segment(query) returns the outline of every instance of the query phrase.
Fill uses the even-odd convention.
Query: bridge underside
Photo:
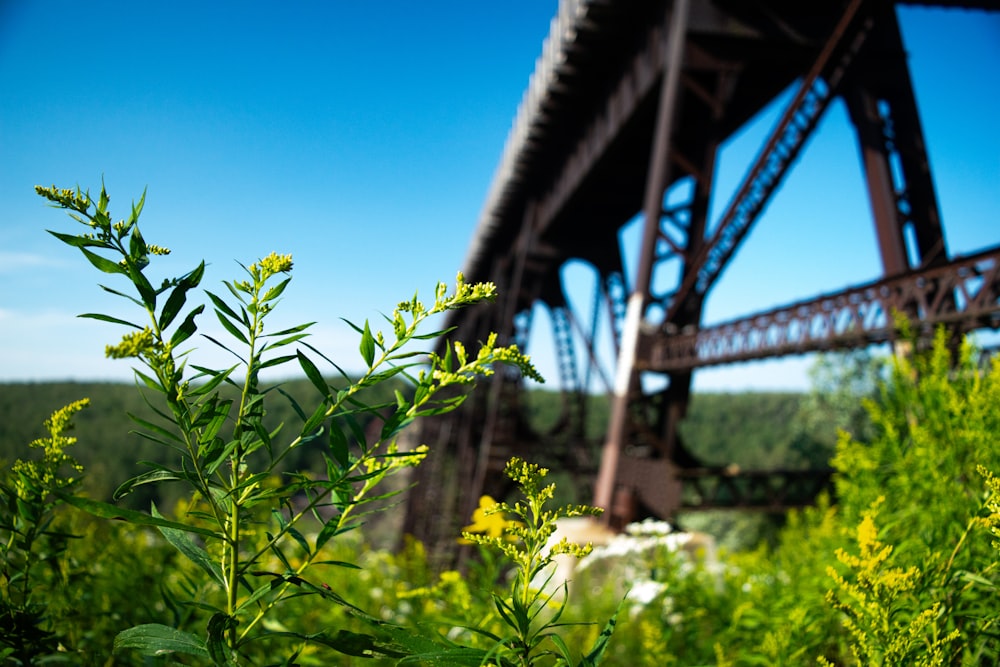
[[[483,339],[490,330],[525,346],[537,303],[549,308],[566,407],[558,429],[543,437],[525,428],[519,407],[520,379],[503,373],[461,412],[423,425],[422,441],[436,443],[411,496],[406,529],[434,543],[452,533],[484,493],[503,494],[498,468],[510,453],[544,461],[552,439],[563,442],[553,463],[594,481],[594,503],[607,508],[611,523],[627,521],[639,510],[668,516],[684,505],[784,507],[810,501],[826,473],[733,473],[702,469],[676,435],[689,398],[692,371],[703,366],[811,351],[863,346],[892,339],[894,310],[928,327],[943,323],[960,332],[1000,326],[1000,247],[964,259],[949,256],[894,3],[886,0],[686,0],[634,2],[563,0],[515,120],[466,261],[466,278],[497,283],[502,300],[454,318],[458,340]],[[842,99],[855,128],[883,270],[879,281],[706,328],[701,323],[703,301],[791,168],[829,104]],[[779,96],[789,97],[783,113],[719,220],[708,221],[718,147]],[[591,371],[579,372],[579,354],[597,368],[596,332],[598,311],[609,321],[615,357],[615,380],[607,379],[613,415],[600,457],[582,443]],[[591,264],[599,275],[593,322],[582,322],[569,306],[560,275],[565,263],[579,259]],[[626,276],[620,229],[639,215],[643,231],[635,275]],[[998,11],[1000,1],[918,3]]]

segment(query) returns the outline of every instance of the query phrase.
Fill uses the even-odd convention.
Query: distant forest
[[[109,500],[117,485],[146,470],[137,462],[163,458],[164,448],[132,432],[137,427],[127,416],[128,412],[155,421],[154,412],[133,385],[124,383],[54,383],[0,383],[0,463],[6,465],[20,457],[30,457],[28,443],[44,434],[43,421],[57,408],[84,397],[89,397],[92,405],[77,416],[75,435],[80,441],[70,452],[85,466],[88,495]],[[834,444],[837,427],[847,426],[847,418],[819,402],[813,393],[695,393],[680,431],[687,449],[707,465],[738,465],[746,469],[824,467]],[[552,391],[530,391],[523,402],[527,422],[541,432],[555,424],[562,409],[562,395]],[[609,402],[605,396],[589,398],[587,433],[597,452],[607,423]],[[287,400],[270,401],[268,420],[269,429],[283,423],[293,432],[300,420]],[[285,461],[288,469],[309,469],[320,456],[304,446]],[[296,380],[280,384],[280,390],[298,399],[315,392],[306,380]],[[128,497],[129,506],[148,508],[151,497],[139,491]],[[159,503],[170,503],[174,498],[154,498]]]

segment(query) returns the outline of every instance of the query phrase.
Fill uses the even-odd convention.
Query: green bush
[[[430,308],[414,297],[386,317],[388,336],[366,322],[355,327],[366,372],[353,379],[306,342],[309,323],[272,333],[265,320],[290,282],[291,257],[272,254],[248,266],[242,279],[223,283],[228,295],[206,294],[229,342],[211,339],[241,360],[227,370],[198,366],[187,346],[205,306],[186,303],[203,279],[203,263],[184,276],[150,279],[151,258],[168,251],[146,242],[137,228],[142,199],[127,220],[112,223],[106,195],[39,187],[40,193],[89,228],[81,235],[53,233],[101,271],[131,288],[103,287],[137,307],[139,322],[93,313],[86,316],[130,329],[107,356],[132,360],[150,412],[132,414],[147,441],[167,455],[118,488],[118,497],[168,482],[188,489],[165,515],[92,500],[81,494],[81,466],[67,452],[71,419],[85,403],[73,402],[46,422],[48,435],[33,441],[41,456],[19,460],[2,471],[0,514],[0,659],[6,664],[270,664],[595,665],[602,661],[637,665],[1000,665],[1000,446],[1000,361],[984,369],[969,343],[953,351],[944,332],[910,358],[896,358],[876,397],[863,401],[869,418],[860,419],[834,381],[839,434],[832,461],[836,474],[836,495],[788,516],[773,540],[749,550],[722,553],[719,560],[655,548],[631,565],[625,586],[578,571],[568,597],[545,578],[546,568],[558,553],[585,555],[588,545],[548,544],[556,518],[589,511],[588,507],[547,508],[554,492],[537,466],[513,461],[509,470],[526,495],[518,504],[484,502],[466,537],[484,547],[464,571],[434,572],[421,545],[411,540],[397,553],[370,548],[366,519],[395,493],[380,484],[421,459],[421,450],[399,451],[394,437],[416,418],[455,408],[477,376],[488,375],[497,361],[534,373],[526,356],[489,338],[474,356],[455,341],[443,358],[408,347],[440,333],[422,333],[419,326],[431,315],[493,297],[492,285],[439,285]],[[306,375],[306,391],[260,385],[259,371],[289,363]],[[298,464],[305,452],[322,460],[324,474],[312,474]],[[339,379],[329,382],[315,360],[327,361]]]

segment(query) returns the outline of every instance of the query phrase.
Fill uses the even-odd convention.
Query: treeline
[[[7,463],[30,455],[28,443],[44,434],[43,422],[55,409],[86,396],[91,399],[90,407],[77,415],[74,435],[80,440],[73,453],[88,471],[86,492],[94,498],[109,500],[118,484],[146,470],[139,461],[161,461],[165,449],[136,433],[139,428],[127,415],[131,414],[148,421],[158,421],[153,408],[161,409],[155,395],[149,397],[152,408],[133,384],[121,383],[46,382],[0,384],[0,461]],[[845,425],[851,419],[821,404],[815,393],[777,393],[751,392],[695,394],[680,432],[687,448],[706,465],[738,465],[747,469],[776,468],[805,468],[825,465],[833,449],[836,427]],[[307,403],[306,397],[314,390],[307,380],[291,380],[271,389],[285,394],[288,400],[271,401],[265,424],[272,430],[283,424],[292,432],[301,422],[292,401]],[[563,408],[563,399],[557,391],[530,391],[522,404],[528,421],[536,431],[544,432],[557,423]],[[608,423],[609,402],[606,396],[593,396],[588,398],[586,436],[597,455]],[[306,446],[291,452],[284,465],[289,469],[307,469],[321,466],[319,453]],[[174,498],[151,498],[148,487],[140,487],[127,499],[129,506],[147,508],[151,499],[168,503]],[[391,389],[382,389],[386,395],[372,398],[373,403],[392,400]],[[861,411],[856,397],[853,404]]]
[[[147,461],[166,463],[162,458],[169,454],[164,447],[138,434],[142,428],[128,416],[162,424],[155,411],[165,409],[156,393],[126,383],[74,382],[40,382],[36,383],[0,383],[0,464],[4,467],[18,458],[31,458],[36,454],[29,449],[29,443],[47,433],[43,423],[56,409],[82,398],[90,398],[90,406],[75,417],[75,429],[72,434],[79,442],[70,452],[86,468],[85,491],[92,498],[109,501],[118,485],[149,469],[140,462]],[[269,431],[281,427],[292,433],[304,420],[296,411],[295,404],[312,405],[310,396],[317,393],[307,379],[287,381],[271,387],[270,391],[283,393],[286,399],[271,401],[264,422]],[[302,445],[290,452],[282,462],[282,470],[320,469],[322,465],[318,443]],[[178,498],[169,493],[153,495],[154,486],[139,486],[125,500],[125,505],[148,510],[151,499],[163,506],[169,506]],[[393,402],[394,384],[390,382],[370,390],[364,399],[372,405]]]

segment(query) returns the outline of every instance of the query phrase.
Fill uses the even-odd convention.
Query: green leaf
[[[330,395],[330,388],[325,381],[322,375],[313,362],[300,351],[297,351],[297,355],[300,364],[307,377],[316,389],[327,399]]]
[[[305,338],[310,335],[306,333],[299,333],[273,342],[268,345],[268,349],[287,345],[296,342]]]
[[[332,538],[344,531],[340,529],[339,521],[335,518],[332,518],[324,524],[318,535],[317,535],[315,548],[317,552]]]
[[[139,525],[145,525],[170,528],[211,537],[217,537],[216,533],[207,529],[157,518],[137,511],[119,507],[111,504],[68,494],[58,491],[52,493],[63,501],[98,517],[115,520],[120,520]]]
[[[131,215],[128,222],[131,226],[136,223],[144,207],[146,192],[145,187],[138,203],[133,202],[132,207]]]
[[[111,288],[104,285],[99,285],[100,288],[105,291],[128,300],[141,308],[145,308],[144,304],[140,301],[132,296]]]
[[[304,438],[316,435],[316,429],[320,427],[326,418],[326,404],[320,404],[309,418],[304,424],[300,432],[301,436]]]
[[[249,345],[249,342],[245,335],[236,327],[224,313],[219,310],[215,310],[218,319],[223,326],[232,336],[246,345]]]
[[[76,316],[78,317],[98,320],[111,323],[125,325],[140,330],[143,328],[133,323],[114,317],[97,313],[86,313]]]
[[[414,417],[407,415],[405,409],[397,409],[384,423],[380,435],[380,440],[384,441],[388,440],[403,429],[413,421]]]
[[[626,598],[622,598],[615,612],[608,621],[589,652],[583,657],[577,667],[595,667],[600,664],[602,660],[615,629],[617,618],[622,609]]]
[[[107,247],[107,243],[101,240],[66,234],[47,230],[51,234],[58,239],[69,245],[80,248],[87,247]]]
[[[349,465],[349,445],[348,440],[343,430],[335,424],[331,424],[329,436],[329,449],[334,459],[342,470]]]
[[[164,469],[157,469],[142,474],[132,478],[121,484],[115,491],[112,496],[115,501],[119,500],[133,491],[137,486],[165,481],[176,481],[186,478],[173,471]]]
[[[170,440],[172,440],[180,444],[185,444],[182,438],[165,428],[161,426],[137,416],[133,413],[127,412],[128,417],[137,424]]]
[[[165,539],[181,553],[212,577],[225,590],[226,583],[221,568],[214,562],[206,551],[193,542],[185,531],[175,529],[162,526],[157,526]],[[157,510],[154,502],[151,506],[151,516],[158,519],[165,519]]]
[[[148,253],[147,247],[139,229],[137,228],[133,228],[129,241],[129,253],[132,258],[136,260],[141,260],[147,257]]]
[[[164,306],[160,314],[159,323],[161,330],[165,330],[172,322],[183,306],[186,301],[187,292],[198,285],[204,273],[204,262],[202,261],[198,267],[182,278],[180,283],[173,289]]]
[[[311,554],[310,548],[308,542],[302,533],[293,526],[287,528],[287,534],[302,548],[306,556]]]
[[[216,371],[198,366],[194,366],[195,369],[204,374],[211,376],[210,380],[204,384],[188,390],[188,396],[200,396],[208,394],[229,377],[239,366],[235,365],[223,371]]]
[[[269,533],[265,533],[268,540],[271,543],[269,547],[271,551],[279,560],[283,564],[287,571],[294,571],[294,569],[291,565],[288,559],[278,544],[274,541],[275,539],[273,535]]]
[[[131,263],[128,268],[127,273],[139,293],[142,300],[145,306],[150,312],[154,312],[156,308],[157,293],[142,272],[141,267],[135,263]]]
[[[219,432],[229,415],[233,400],[229,399],[221,401],[214,397],[205,403],[195,420],[194,425],[203,429],[199,436],[199,442],[207,442],[215,437]]]
[[[128,271],[122,265],[105,258],[85,248],[80,248],[80,250],[91,264],[92,264],[105,273],[119,273],[123,275],[128,275]]]
[[[166,390],[160,385],[158,381],[136,369],[133,369],[134,375],[140,379],[147,387],[161,393],[166,393]]]
[[[195,318],[204,311],[204,305],[199,305],[188,314],[171,337],[170,342],[171,347],[175,348],[193,335],[197,329]]]
[[[221,465],[226,462],[240,441],[238,440],[233,440],[225,444],[225,446],[217,451],[210,451],[206,449],[204,456],[206,459],[204,467],[205,474],[208,476],[213,475]],[[212,443],[220,442],[222,439],[214,439]],[[210,443],[202,443],[206,445]]]
[[[270,338],[288,335],[298,333],[314,325],[316,322],[309,322],[276,332],[264,335],[264,337]]]
[[[215,294],[206,290],[205,292],[209,297],[217,310],[221,311],[233,319],[238,320],[240,319],[236,312],[223,300]]]
[[[204,334],[202,334],[203,337],[216,345],[237,357],[241,362],[246,363],[246,361],[243,357],[233,350],[216,339],[211,336]]]
[[[557,634],[553,632],[546,635],[551,642],[555,645],[560,655],[565,661],[567,665],[571,664],[571,654],[564,640]]]
[[[126,649],[136,649],[148,655],[161,655],[173,653],[182,653],[205,658],[209,658],[209,652],[203,640],[189,633],[164,625],[155,623],[136,626],[120,632],[114,640],[114,652]]]
[[[290,277],[283,280],[279,283],[269,288],[260,301],[266,303],[275,299],[281,295],[289,283],[291,279]]]
[[[400,666],[415,665],[438,667],[446,667],[450,666],[463,667],[478,667],[483,664],[488,656],[488,652],[482,649],[463,647],[448,647],[437,651],[415,654],[402,659],[395,664]],[[505,666],[509,665],[509,661],[503,660],[501,664]],[[490,659],[494,661],[485,664],[495,664],[495,657]]]
[[[360,352],[367,366],[371,368],[374,360],[375,350],[375,342],[369,327],[368,321],[366,319],[360,345]]]
[[[263,369],[282,365],[294,360],[297,359],[297,355],[285,355],[281,356],[275,357],[262,362],[258,368]]]
[[[207,646],[210,657],[217,665],[235,665],[225,640],[226,632],[236,625],[236,620],[221,612],[216,612],[210,619],[207,626],[208,636],[208,642]]]

